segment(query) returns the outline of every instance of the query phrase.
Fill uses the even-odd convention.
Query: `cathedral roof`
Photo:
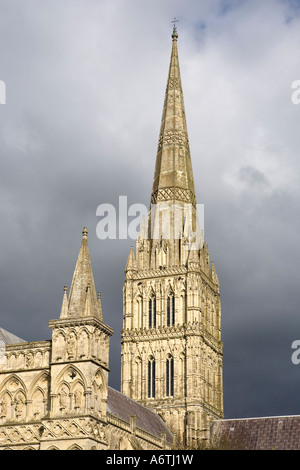
[[[108,386],[108,393],[107,410],[108,412],[125,421],[130,422],[130,416],[135,415],[136,419],[136,427],[159,437],[161,437],[161,433],[166,433],[166,438],[167,442],[172,443],[173,441],[173,435],[164,420],[157,414],[148,408],[147,408],[118,391]]]
[[[7,331],[2,328],[0,328],[0,342],[4,343],[5,344],[13,344],[25,342],[26,341],[22,339],[11,333]]]
[[[293,416],[279,416],[267,417],[228,419],[213,421],[211,427],[211,433],[212,441],[217,445],[223,445],[224,448],[242,450],[300,450],[300,415]]]

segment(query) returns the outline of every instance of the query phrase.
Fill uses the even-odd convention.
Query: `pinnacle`
[[[68,316],[68,307],[67,290],[67,286],[64,286],[64,292],[62,304],[60,318],[64,318]]]
[[[126,266],[125,271],[134,270],[136,267],[136,261],[133,247],[131,245],[131,247],[128,258]]]
[[[101,299],[101,293],[99,290],[97,300],[98,302],[99,312],[101,320],[103,320],[102,308]]]

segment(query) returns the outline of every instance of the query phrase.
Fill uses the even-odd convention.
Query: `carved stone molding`
[[[160,202],[166,201],[173,200],[181,201],[187,204],[192,204],[194,207],[197,201],[193,192],[187,189],[173,187],[171,188],[163,188],[156,191],[152,195],[151,200],[151,204],[156,204]]]
[[[182,130],[172,129],[171,130],[165,131],[159,136],[158,147],[158,153],[162,148],[163,147],[173,145],[177,145],[185,147],[189,146],[189,142],[188,137],[186,131]]]

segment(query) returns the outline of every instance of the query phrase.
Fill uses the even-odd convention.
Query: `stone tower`
[[[54,422],[59,419],[60,425],[64,427],[64,421],[76,417],[86,428],[90,428],[90,436],[82,432],[82,440],[76,435],[76,443],[84,449],[98,448],[107,449],[107,443],[102,436],[107,423],[106,412],[106,406],[108,394],[109,352],[109,338],[113,334],[113,330],[103,322],[100,294],[97,298],[89,252],[86,226],[84,227],[81,245],[70,289],[69,298],[67,298],[67,290],[65,286],[60,318],[49,322],[49,326],[52,330],[52,354],[50,366],[50,399],[51,403],[49,417]]]
[[[172,50],[160,131],[149,214],[136,241],[136,252],[131,248],[125,270],[121,369],[121,388],[123,393],[162,415],[179,441],[186,445],[194,446],[208,437],[208,430],[211,420],[223,417],[223,392],[222,365],[223,349],[221,339],[221,309],[218,277],[213,263],[209,263],[208,247],[203,238],[198,221],[196,199],[177,49],[178,34],[174,26],[172,37]]]

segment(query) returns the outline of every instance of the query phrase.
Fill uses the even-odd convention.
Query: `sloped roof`
[[[0,342],[1,342],[8,345],[9,344],[13,344],[26,342],[26,341],[7,331],[0,327]]]
[[[240,450],[300,450],[300,416],[294,416],[263,417],[255,418],[233,419],[214,421],[211,428],[211,436],[215,443],[225,444],[229,449],[231,443],[233,448]]]
[[[166,433],[166,438],[167,442],[172,443],[173,441],[173,435],[165,422],[159,415],[128,397],[120,392],[108,386],[108,392],[107,411],[125,421],[130,423],[130,415],[136,415],[136,427],[159,437],[161,437],[161,433]]]

